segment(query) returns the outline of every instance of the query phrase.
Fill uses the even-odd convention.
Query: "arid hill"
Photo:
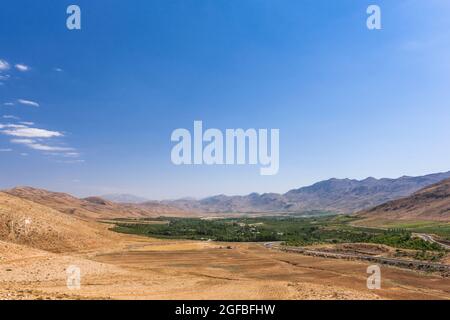
[[[31,201],[25,200],[12,195],[0,192],[0,241],[22,245],[33,248],[54,252],[69,252],[75,250],[85,250],[113,244],[118,236],[112,232],[107,230],[107,225],[89,221],[85,221]]]
[[[408,220],[422,220],[445,221],[450,221],[450,179],[448,179],[425,188],[408,197],[393,201],[391,201],[360,213],[358,215],[372,219],[385,219]]]
[[[98,197],[91,197],[83,199],[77,198],[65,193],[53,192],[41,189],[26,187],[18,187],[16,188],[4,191],[5,193],[41,204],[67,214],[90,219],[103,219],[129,217],[151,217],[180,212],[180,210],[164,204],[156,203],[147,203],[146,205],[124,204],[115,203]]]

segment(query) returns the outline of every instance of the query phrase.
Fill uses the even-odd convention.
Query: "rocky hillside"
[[[393,201],[391,201],[368,210],[359,213],[360,216],[371,219],[404,220],[421,220],[444,221],[450,221],[450,179],[447,179],[438,183],[425,188],[407,197]]]

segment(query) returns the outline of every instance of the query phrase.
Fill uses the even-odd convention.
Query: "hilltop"
[[[141,206],[133,204],[121,204],[106,200],[99,197],[90,197],[81,199],[65,193],[55,192],[29,187],[17,187],[3,192],[5,193],[43,205],[67,214],[89,219],[104,219],[130,217],[154,217],[165,214],[176,213],[181,210],[161,203],[149,203]]]

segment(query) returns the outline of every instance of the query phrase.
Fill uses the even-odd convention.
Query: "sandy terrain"
[[[108,246],[113,246],[120,238],[120,236],[107,230],[108,226],[92,221],[86,221],[39,204],[0,192],[0,240],[12,243],[25,245],[32,248],[55,252],[77,251]]]
[[[443,278],[390,267],[382,268],[382,290],[368,290],[366,286],[366,263],[309,257],[266,249],[261,244],[227,244],[187,241],[164,241],[124,236],[114,249],[96,250],[79,254],[57,254],[0,243],[3,253],[5,248],[11,253],[2,256],[0,264],[0,297],[4,299],[278,299],[450,299],[450,279]],[[81,270],[81,287],[78,291],[66,287],[66,267],[76,264]]]

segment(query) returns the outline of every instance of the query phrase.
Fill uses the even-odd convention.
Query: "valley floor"
[[[313,257],[267,249],[262,244],[246,243],[225,243],[152,239],[134,236],[123,235],[115,246],[91,251],[56,254],[0,241],[0,299],[7,299],[450,299],[450,279],[391,267],[382,267],[382,288],[378,290],[368,290],[366,284],[368,263]],[[81,289],[68,289],[66,285],[66,270],[71,264],[81,268]]]

